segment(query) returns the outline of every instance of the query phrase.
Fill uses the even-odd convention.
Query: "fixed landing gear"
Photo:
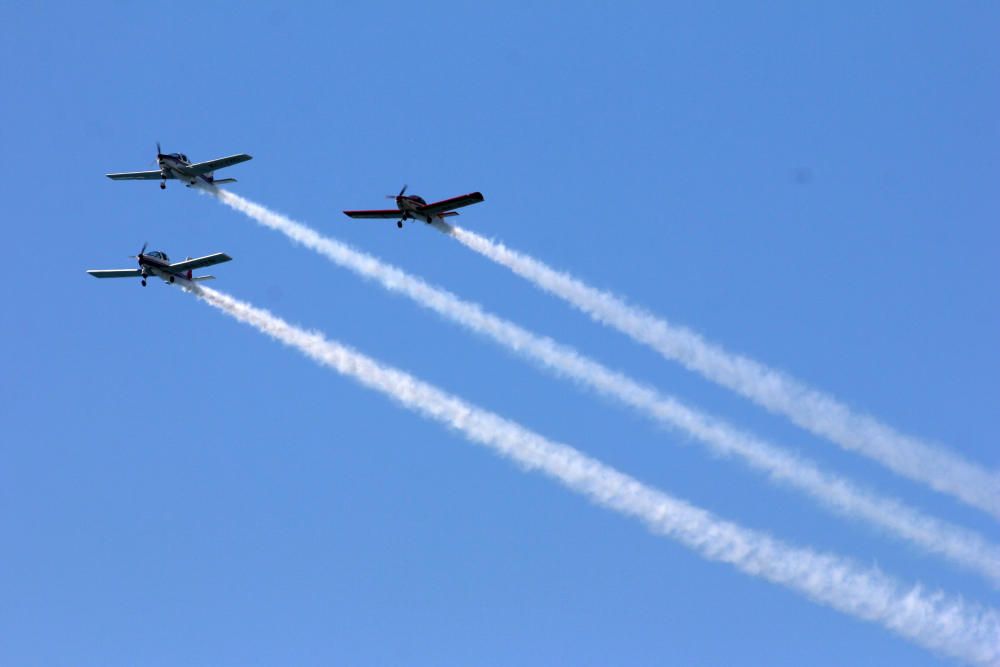
[[[174,276],[170,276],[169,281],[172,285],[175,281],[175,277]]]
[[[167,189],[166,188],[166,184],[165,181],[161,181],[160,185],[160,189],[163,190]]]
[[[397,221],[397,227],[401,229],[403,228],[403,224],[402,220],[398,220],[400,221]]]
[[[147,285],[147,282],[145,278],[144,277],[141,281],[141,286],[144,287]]]

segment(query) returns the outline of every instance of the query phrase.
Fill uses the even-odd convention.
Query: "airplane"
[[[138,255],[132,257],[138,260],[139,269],[88,270],[87,273],[97,278],[112,278],[141,277],[141,286],[146,287],[148,276],[158,276],[165,282],[172,284],[177,283],[186,289],[191,287],[197,282],[214,279],[212,275],[193,276],[193,270],[229,261],[233,259],[224,253],[218,253],[193,259],[189,258],[183,261],[171,263],[168,256],[162,251],[145,252],[148,244],[144,244]]]
[[[343,211],[347,216],[354,218],[399,218],[397,224],[398,228],[403,228],[403,222],[409,219],[422,220],[430,225],[437,219],[459,215],[455,209],[485,201],[483,195],[478,192],[471,193],[429,204],[422,198],[416,195],[405,195],[407,187],[405,184],[397,195],[387,195],[387,198],[395,200],[398,209],[376,210],[365,210]]]
[[[157,162],[159,170],[135,172],[111,173],[105,175],[112,180],[161,180],[160,189],[166,189],[166,179],[175,179],[185,182],[190,187],[197,184],[212,186],[236,182],[235,178],[219,179],[214,179],[214,171],[250,160],[252,156],[245,154],[239,154],[192,164],[186,155],[179,153],[163,154],[157,141]]]

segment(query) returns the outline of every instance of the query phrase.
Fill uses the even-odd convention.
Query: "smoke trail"
[[[674,399],[580,355],[576,351],[483,311],[477,304],[465,302],[450,292],[431,286],[419,278],[321,234],[312,229],[229,192],[221,191],[217,196],[228,205],[364,277],[378,281],[382,285],[538,363],[633,408],[667,426],[677,427],[719,454],[739,456],[752,467],[818,500],[823,506],[870,523],[935,554],[941,555],[990,579],[995,586],[1000,586],[1000,548],[972,532],[923,514],[895,500],[878,496],[859,488],[840,476],[822,472],[816,465],[699,412]]]
[[[319,362],[391,398],[410,409],[452,429],[531,470],[537,470],[603,506],[643,521],[653,532],[675,539],[708,559],[729,563],[744,572],[793,589],[813,600],[859,618],[876,623],[920,645],[973,663],[1000,664],[1000,614],[995,610],[972,605],[939,592],[925,592],[919,585],[908,589],[878,571],[863,568],[843,558],[785,544],[769,536],[720,519],[703,510],[651,488],[563,444],[554,443],[518,425],[326,338],[321,333],[304,331],[267,312],[214,290],[196,286],[195,293],[205,302]]]
[[[867,415],[853,412],[848,406],[778,371],[745,357],[731,353],[705,340],[695,332],[672,324],[609,293],[592,288],[569,274],[556,271],[539,261],[461,228],[442,222],[434,225],[467,247],[504,266],[544,290],[561,298],[599,322],[614,328],[695,372],[750,399],[769,410],[784,415],[799,426],[879,462],[900,475],[926,484],[938,491],[950,494],[1000,519],[1000,475],[964,460],[957,454],[900,433]]]

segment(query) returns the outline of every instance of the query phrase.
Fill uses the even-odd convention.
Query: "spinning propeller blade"
[[[157,152],[156,159],[150,163],[150,164],[159,166],[159,162],[162,157],[164,157],[161,151],[160,142],[157,140],[156,145]]]

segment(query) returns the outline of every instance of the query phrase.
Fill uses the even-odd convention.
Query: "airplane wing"
[[[429,215],[436,215],[448,211],[478,203],[483,202],[484,198],[482,194],[478,192],[471,193],[429,204],[420,208],[418,212]]]
[[[138,269],[117,269],[115,270],[88,270],[87,273],[97,278],[114,278],[137,277],[141,276],[141,271]]]
[[[244,154],[235,155],[216,159],[189,165],[184,168],[185,172],[191,173],[193,175],[202,175],[220,169],[238,164],[252,159],[252,155]]]
[[[178,273],[201,268],[229,261],[233,258],[223,253],[215,253],[215,254],[193,259],[172,263],[169,268],[174,272]]]
[[[401,218],[403,215],[403,211],[398,209],[392,209],[390,210],[368,210],[342,211],[348,216],[354,218],[368,218],[391,219]]]
[[[105,174],[107,177],[113,180],[159,180],[164,178],[163,173],[159,170],[153,171],[132,172],[114,173]],[[174,178],[173,174],[168,174],[165,178],[170,179]]]

